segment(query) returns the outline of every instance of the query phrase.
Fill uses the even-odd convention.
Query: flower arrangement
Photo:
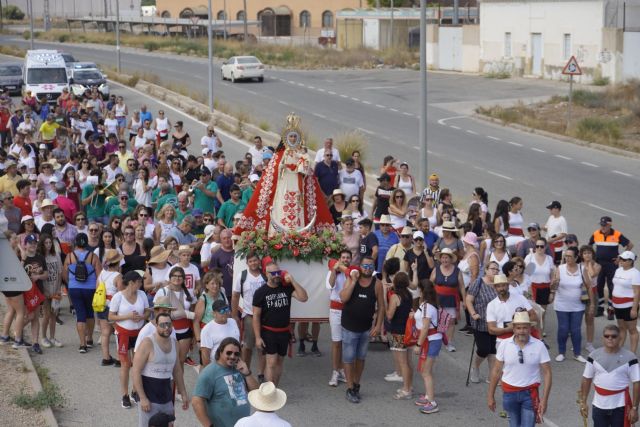
[[[275,260],[294,259],[309,263],[313,261],[321,261],[325,258],[339,258],[340,251],[346,247],[342,242],[342,235],[334,230],[328,229],[322,230],[316,233],[290,231],[269,236],[266,230],[262,229],[243,231],[236,243],[235,250],[236,254],[243,258],[251,251],[255,252],[261,257],[269,256]]]

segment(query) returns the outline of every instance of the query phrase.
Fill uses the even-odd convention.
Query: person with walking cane
[[[588,408],[586,402],[593,382],[595,391],[592,403],[592,417],[595,427],[625,427],[630,426],[638,420],[638,404],[640,400],[640,370],[637,357],[634,353],[622,347],[619,327],[611,324],[604,327],[603,334],[603,346],[589,354],[582,378],[579,402],[580,412],[586,426],[588,415]],[[630,383],[633,387],[633,397],[630,392]]]
[[[531,336],[531,326],[536,322],[531,320],[527,311],[517,311],[512,319],[513,337],[504,340],[499,346],[494,366],[491,373],[487,403],[490,410],[495,411],[496,406],[495,393],[499,380],[503,390],[503,405],[509,416],[509,427],[533,427],[537,423],[542,423],[542,418],[547,409],[552,382],[552,377],[549,354],[544,344],[539,340]],[[543,378],[543,390],[541,396],[539,392],[540,383]]]

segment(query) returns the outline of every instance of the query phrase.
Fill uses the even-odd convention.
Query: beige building
[[[335,37],[336,19],[336,14],[339,10],[362,7],[367,5],[366,0],[319,0],[296,1],[289,4],[278,3],[271,0],[246,0],[247,6],[247,19],[261,21],[260,30],[258,35],[268,37],[272,36],[317,37],[323,35],[327,37]],[[156,4],[158,16],[170,18],[187,18],[194,16],[206,19],[208,15],[207,0],[157,0]],[[226,20],[244,20],[243,0],[226,0]],[[213,11],[212,18],[220,20],[225,20],[224,1],[216,0],[213,3]]]

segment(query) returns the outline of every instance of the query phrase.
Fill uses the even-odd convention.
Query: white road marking
[[[404,112],[401,114],[412,117],[413,115],[413,114],[406,112]]]
[[[345,98],[349,98],[347,95],[341,94],[340,93],[340,97]]]
[[[535,147],[531,147],[530,146],[531,150],[542,153],[545,153],[546,151]]]
[[[581,164],[585,165],[586,166],[597,168],[599,167],[599,166],[592,163],[582,161]]]
[[[250,94],[257,95],[258,95],[257,92],[251,90],[247,90]]]
[[[327,92],[332,95],[336,95],[336,92],[330,91]]]
[[[454,128],[452,129],[460,130],[461,128],[461,127],[453,125],[449,125],[449,127]]]
[[[282,104],[283,105],[288,106],[291,105],[287,103],[287,102],[279,100],[278,102]]]
[[[363,104],[371,105],[372,103],[368,101],[364,100],[360,102],[364,103]]]
[[[474,135],[478,135],[478,133],[474,131],[470,130],[466,130],[467,133]]]
[[[395,86],[371,86],[369,87],[364,87],[361,89],[366,90],[372,90],[389,89],[393,89],[397,87]]]
[[[607,212],[612,213],[619,216],[626,217],[627,217],[627,215],[613,210],[596,205],[591,203],[585,202],[581,202],[588,206]]]
[[[295,84],[297,83],[294,81],[289,80],[288,83],[296,85]]]
[[[302,83],[297,83],[298,86],[302,87],[306,86]]]
[[[362,132],[370,135],[375,135],[375,133],[366,129],[359,127],[357,129]]]
[[[485,171],[489,174],[494,175],[494,176],[502,178],[510,181],[513,180],[512,178],[505,175],[499,174],[489,170]]]
[[[562,194],[555,191],[551,191],[552,194],[556,196],[560,197],[564,196]]]
[[[507,141],[508,144],[519,147],[522,147],[523,145],[519,143],[511,141]]]
[[[389,108],[389,110],[394,112],[398,112],[400,111],[394,108]]]
[[[322,119],[326,119],[326,116],[323,115],[318,113],[312,113],[313,115]]]
[[[488,134],[487,138],[497,141],[501,141],[501,139],[500,138],[489,135]]]
[[[469,117],[467,116],[461,115],[459,116],[454,116],[441,119],[438,120],[438,124],[442,125],[446,125],[445,124],[446,121],[456,119]]]
[[[418,146],[413,146],[414,149],[419,150],[420,150],[420,147]]]
[[[316,89],[321,92],[326,92],[325,89],[319,88]]]
[[[380,104],[376,104],[376,107],[384,109],[386,109],[386,106]]]
[[[570,157],[565,156],[556,154],[556,155],[553,156],[555,157],[566,160],[572,160],[572,158]]]
[[[351,97],[351,100],[359,102],[361,100],[359,98]]]
[[[313,90],[316,89],[314,86],[308,86],[308,88]]]
[[[633,175],[628,173],[619,171],[617,170],[613,170],[612,172],[616,174],[617,174],[628,177],[632,177]]]

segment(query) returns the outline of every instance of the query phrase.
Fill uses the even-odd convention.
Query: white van
[[[68,87],[68,78],[64,59],[60,53],[54,50],[29,50],[26,55],[23,70],[23,93],[29,90],[39,99],[46,98],[49,103],[55,103],[65,87]]]

